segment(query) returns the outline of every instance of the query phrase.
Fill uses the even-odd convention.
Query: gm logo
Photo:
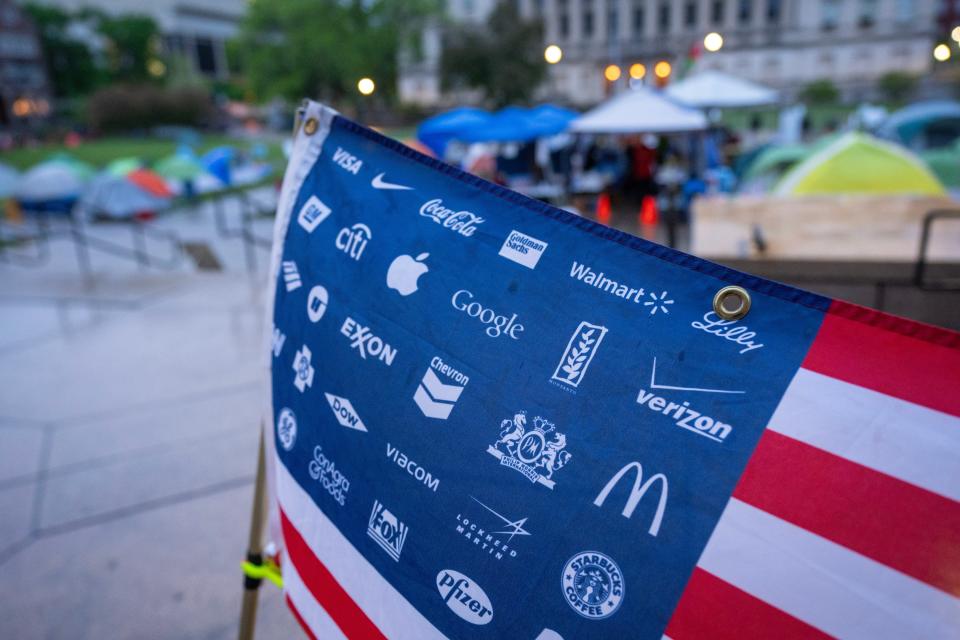
[[[480,625],[488,624],[492,619],[493,615],[492,606],[485,592],[468,577],[456,571],[447,569],[438,573],[436,580],[438,590],[445,603],[455,614],[471,624]]]

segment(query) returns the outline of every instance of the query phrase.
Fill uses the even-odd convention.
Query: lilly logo
[[[493,616],[492,606],[485,592],[468,577],[454,570],[442,570],[437,576],[436,581],[438,590],[445,603],[459,617],[472,624],[479,625],[489,624]]]
[[[386,279],[388,287],[395,290],[402,296],[407,296],[417,291],[419,277],[428,272],[429,268],[422,262],[429,257],[429,253],[421,253],[414,258],[408,255],[402,255],[395,258],[388,268]]]

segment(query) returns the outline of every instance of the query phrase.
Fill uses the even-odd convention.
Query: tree
[[[451,28],[445,36],[441,64],[441,78],[445,88],[474,88],[483,90],[486,98],[497,106],[527,102],[546,76],[546,63],[542,54],[543,35],[541,22],[521,19],[514,2],[501,0],[490,14],[486,27],[464,26]]]
[[[262,100],[275,96],[296,100],[305,97],[315,97],[330,102],[358,99],[356,83],[361,77],[371,77],[376,81],[378,95],[390,97],[396,85],[398,53],[405,40],[419,31],[425,19],[440,9],[438,0],[273,0],[249,3],[238,41],[232,47],[240,53],[240,65],[256,97]]]
[[[122,82],[141,82],[149,79],[148,63],[160,54],[160,38],[157,26],[153,19],[147,16],[130,14],[115,17],[97,13],[98,33],[106,39],[107,71],[111,80]]]
[[[28,4],[23,7],[32,19],[38,32],[54,94],[58,97],[67,98],[85,95],[98,85],[102,76],[87,45],[69,34],[68,29],[73,19],[71,15],[59,8]]]
[[[839,98],[839,91],[830,79],[821,79],[808,84],[801,92],[800,96],[802,101],[812,104],[833,104],[837,102]]]
[[[886,73],[879,78],[877,86],[878,90],[885,100],[894,104],[901,104],[907,100],[914,92],[918,83],[918,78],[914,75],[903,72],[894,71]]]

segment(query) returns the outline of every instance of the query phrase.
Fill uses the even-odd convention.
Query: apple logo
[[[395,290],[403,296],[407,296],[418,290],[417,279],[429,270],[423,262],[430,254],[421,252],[415,259],[409,255],[401,255],[394,259],[387,272],[386,280],[388,287]]]

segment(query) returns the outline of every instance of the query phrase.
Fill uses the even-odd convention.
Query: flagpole
[[[247,553],[247,562],[259,566],[263,564],[262,548],[263,532],[265,520],[265,462],[263,425],[261,424],[258,447],[257,466]],[[243,596],[238,637],[239,640],[253,640],[254,635],[259,593],[259,588],[262,582],[262,578],[255,578],[245,575]]]

